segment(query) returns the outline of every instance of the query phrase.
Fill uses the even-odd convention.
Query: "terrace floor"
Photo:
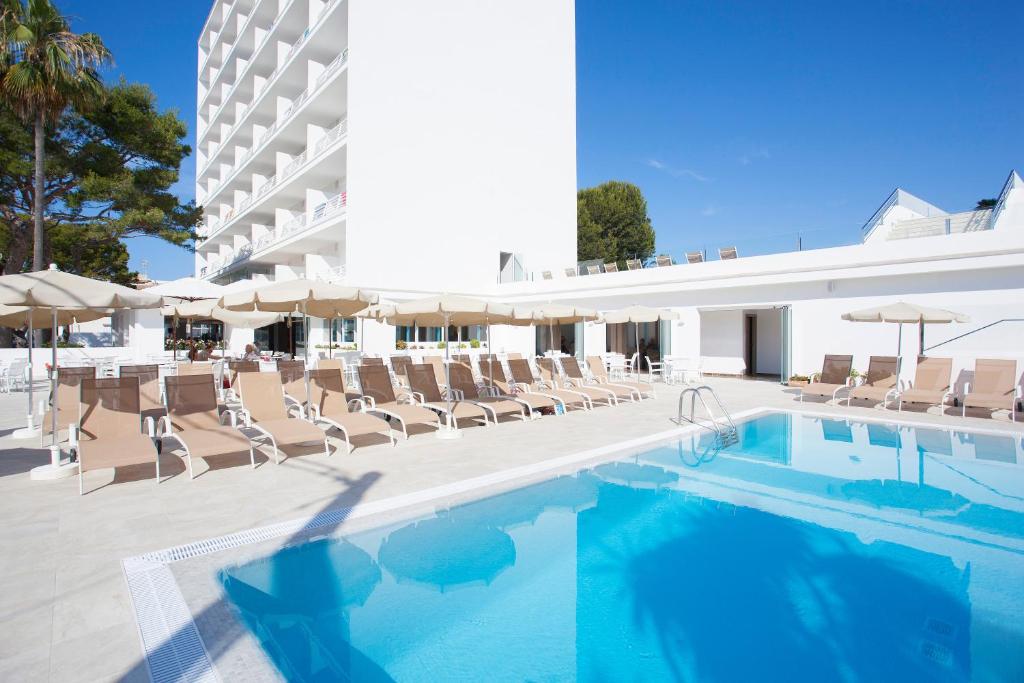
[[[49,454],[34,441],[16,441],[9,435],[23,417],[25,396],[21,393],[0,395],[0,562],[0,681],[148,680],[120,561],[128,556],[446,484],[671,429],[680,387],[658,385],[658,399],[541,419],[530,423],[508,422],[491,428],[469,427],[458,441],[441,441],[428,434],[415,435],[395,448],[382,443],[361,446],[350,455],[340,451],[328,458],[317,448],[287,459],[277,466],[263,454],[255,471],[248,466],[248,456],[213,462],[213,469],[197,460],[195,480],[189,480],[183,461],[167,447],[161,457],[162,483],[155,485],[151,465],[86,473],[86,496],[79,496],[76,478],[53,482],[30,481],[29,469],[48,462]],[[799,408],[795,390],[766,381],[708,378],[732,412],[758,407]],[[904,411],[905,417],[946,426],[1024,430],[1024,423],[1013,425],[1001,414],[994,419],[941,415],[935,408],[927,413]],[[830,405],[808,401],[804,409],[896,418],[895,411]]]

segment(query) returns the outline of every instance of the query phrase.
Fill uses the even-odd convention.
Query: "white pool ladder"
[[[728,411],[714,390],[708,385],[689,387],[680,392],[677,418],[671,418],[673,422],[682,426],[686,424],[693,424],[716,434],[715,445],[719,448],[724,448],[738,443],[738,431]],[[705,395],[710,395],[721,414],[722,418],[717,418],[705,399]],[[696,415],[696,403],[699,399],[708,418],[702,419]],[[689,415],[684,414],[685,400],[690,396]]]

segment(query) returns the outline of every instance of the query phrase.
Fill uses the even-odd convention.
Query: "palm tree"
[[[34,128],[34,227],[33,270],[43,270],[45,128],[58,120],[69,106],[83,110],[98,101],[103,92],[103,85],[97,73],[98,68],[110,61],[110,53],[97,34],[87,33],[79,35],[71,32],[68,19],[60,13],[51,0],[0,0],[0,95],[17,115]]]

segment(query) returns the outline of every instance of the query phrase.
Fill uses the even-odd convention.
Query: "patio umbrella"
[[[499,529],[469,520],[459,520],[447,515],[409,524],[394,531],[383,541],[378,554],[378,562],[399,580],[403,579],[437,587],[440,591],[472,583],[489,584],[506,569],[514,565],[516,558],[515,546],[511,537]]]
[[[657,322],[669,320],[676,320],[680,319],[680,314],[674,311],[636,305],[606,313],[602,316],[604,322],[614,324],[633,323],[635,327],[635,338],[637,358],[637,372],[639,372],[640,355],[639,338],[639,324]]]
[[[250,290],[225,294],[218,302],[219,306],[228,310],[288,313],[303,313],[305,329],[305,316],[311,316],[326,319],[351,316],[378,301],[377,295],[358,288],[341,286],[325,282],[305,279],[276,281]],[[307,363],[309,347],[307,334],[305,353]]]
[[[30,438],[38,435],[40,427],[35,424],[33,382],[32,343],[34,330],[43,327],[52,322],[52,316],[48,310],[0,305],[0,326],[15,328],[27,326],[28,330],[26,338],[28,345],[28,376],[27,389],[28,401],[27,426],[12,433],[13,438]],[[58,327],[82,322],[88,322],[109,316],[110,312],[98,311],[79,311],[77,315],[62,311],[58,313]]]
[[[165,304],[172,305],[183,302],[194,302],[211,299],[218,299],[226,293],[226,287],[192,277],[185,277],[150,287],[143,291],[164,297]],[[172,329],[172,356],[176,358],[177,350],[177,321],[175,320]],[[181,316],[190,322],[192,318]],[[186,332],[191,336],[191,329]]]
[[[596,310],[569,305],[553,304],[548,303],[537,307],[516,307],[513,312],[513,320],[529,320],[535,322],[547,322],[549,329],[550,345],[554,346],[553,330],[555,325],[570,324],[593,321],[600,318]],[[552,356],[555,349],[550,349]]]
[[[148,309],[159,308],[162,302],[160,297],[116,284],[87,278],[57,270],[54,264],[48,270],[0,276],[0,305],[30,308],[49,312],[52,329],[52,343],[51,400],[55,400],[56,393],[57,329],[61,315],[78,316],[101,312],[106,316],[116,310]],[[53,442],[51,448],[51,465],[33,469],[33,478],[54,478],[72,475],[77,468],[60,465],[60,450],[57,444],[57,413],[52,409]]]
[[[449,347],[448,328],[451,324],[456,326],[489,324],[489,322],[512,319],[513,310],[511,306],[486,301],[470,297],[444,294],[396,304],[386,318],[389,323],[395,325],[418,325],[439,326],[443,328],[445,345],[445,368],[446,382],[450,387]],[[440,438],[456,438],[462,434],[451,427],[451,399],[450,392],[446,392],[446,406],[448,413],[445,429],[437,432]]]
[[[971,321],[969,316],[951,311],[942,309],[926,307],[906,302],[895,303],[846,313],[841,316],[843,320],[858,322],[874,322],[895,323],[899,324],[897,356],[901,356],[902,330],[902,324],[907,323],[919,325],[919,356],[924,354],[924,324],[935,324],[963,323]]]

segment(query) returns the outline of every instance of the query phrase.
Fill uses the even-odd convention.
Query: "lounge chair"
[[[584,397],[589,408],[593,409],[595,401],[604,401],[608,406],[613,405],[615,399],[606,391],[600,391],[572,384],[561,379],[561,373],[551,357],[538,357],[537,365],[542,381],[565,392],[574,393]]]
[[[214,374],[214,367],[212,363],[192,363],[178,362],[176,365],[176,373],[178,376],[191,375]]]
[[[800,401],[803,402],[805,395],[824,397],[828,400],[834,400],[842,389],[848,389],[851,383],[851,375],[853,355],[825,355],[822,370],[819,380],[803,387],[800,396]]]
[[[545,280],[551,280],[553,279],[552,272],[548,270],[544,270],[546,271],[542,271],[542,279]]]
[[[640,259],[626,259],[627,270],[631,271],[643,269],[643,261]]]
[[[358,370],[363,399],[368,401],[367,412],[378,413],[397,421],[401,424],[403,435],[408,439],[408,426],[418,424],[428,425],[438,429],[442,427],[438,414],[430,410],[413,404],[414,398],[410,395],[404,395],[407,403],[400,403],[396,395],[387,369],[382,366],[372,365],[370,366],[360,366]]]
[[[437,355],[429,355],[424,358],[423,362],[430,364],[434,371],[435,379],[439,386],[443,389],[447,380],[445,369],[444,359]]]
[[[449,401],[445,399],[434,377],[433,368],[428,364],[410,364],[408,368],[408,376],[411,392],[419,405],[449,417],[452,425],[458,430],[458,419],[482,420],[485,427],[489,422],[487,412],[480,406],[470,402],[457,400],[453,395]],[[451,411],[447,410],[450,401]]]
[[[305,363],[301,360],[277,360],[277,370],[281,377],[281,381],[285,395],[285,400],[299,407],[300,411],[300,416],[305,417],[305,406],[307,402],[307,389]]]
[[[887,407],[888,402],[895,399],[899,392],[898,386],[899,358],[887,356],[870,356],[867,374],[864,383],[851,389],[847,397],[847,405],[849,406],[852,400],[866,400],[881,403],[883,408]]]
[[[166,414],[166,409],[161,397],[161,385],[159,375],[159,365],[126,365],[120,367],[119,374],[122,378],[134,376],[139,378],[140,397],[140,407],[143,421],[151,438],[157,438],[157,424]]]
[[[527,359],[509,359],[509,369],[513,377],[514,389],[527,394],[536,394],[548,398],[561,405],[564,413],[570,407],[586,410],[590,410],[590,403],[587,397],[576,392],[563,391],[554,384],[549,382],[537,382]]]
[[[565,268],[564,270],[566,277],[575,277],[579,274],[576,268]]]
[[[46,409],[41,423],[40,445],[42,446],[44,438],[52,433],[53,425],[52,410],[56,409],[57,415],[57,432],[68,429],[78,422],[80,410],[80,388],[83,380],[96,378],[96,370],[95,366],[81,367],[62,367],[58,366],[56,396],[51,396],[49,404]],[[75,448],[74,434],[69,430],[69,440],[71,447]]]
[[[735,246],[719,248],[719,254],[720,260],[732,260],[738,258],[738,252]]]
[[[412,364],[412,357],[405,355],[395,355],[390,357],[392,367],[395,379],[400,385],[408,386],[408,366]]]
[[[486,385],[485,393],[481,395],[481,400],[490,401],[513,401],[526,407],[531,418],[534,416],[534,411],[546,408],[554,409],[556,401],[562,403],[559,399],[528,392],[516,392],[514,387],[510,386],[501,363],[496,360],[491,363],[485,363],[481,365],[483,379]],[[470,383],[476,387],[471,371],[463,365],[458,371],[458,384],[454,387],[459,390],[468,390],[465,384]],[[452,382],[456,382],[456,373],[452,374]],[[510,363],[518,359],[509,357]]]
[[[604,273],[614,273],[619,271],[618,266],[616,262],[610,262],[604,264]]]
[[[209,376],[201,375],[169,376],[165,379],[167,406],[167,413],[162,420],[162,437],[175,439],[185,451],[190,479],[194,478],[192,457],[205,458],[249,451],[251,466],[256,468],[252,441],[235,427],[235,416],[230,410],[219,414],[217,396],[214,385]],[[227,427],[224,423],[224,418],[230,418],[232,425]]]
[[[316,369],[326,370],[331,369],[344,370],[342,359],[322,358],[316,362]]]
[[[602,270],[601,269],[601,265],[597,264],[586,265],[587,273],[588,275],[592,275],[601,274]]]
[[[242,406],[241,411],[246,428],[253,429],[261,434],[263,439],[269,440],[274,450],[275,463],[280,463],[279,446],[304,444],[323,441],[326,456],[330,454],[329,446],[325,432],[306,420],[290,416],[286,403],[280,373],[276,372],[239,372],[238,381]]]
[[[657,267],[665,267],[674,265],[672,257],[668,255],[658,255],[655,260]]]
[[[351,437],[377,433],[385,435],[391,440],[392,446],[396,444],[394,433],[387,421],[363,411],[364,403],[360,400],[351,401],[347,398],[341,369],[319,369],[309,371],[310,401],[310,414],[313,420],[324,423],[342,432],[349,454],[352,450]],[[352,411],[349,406],[359,405],[359,410]]]
[[[1020,398],[1018,386],[1017,364],[1015,360],[987,359],[976,359],[973,380],[966,385],[963,400],[962,415],[966,416],[966,409],[971,408],[987,409],[991,411],[1006,410],[1010,413],[1011,421],[1015,422],[1017,409]]]
[[[689,264],[695,264],[704,262],[704,256],[703,252],[699,251],[695,251],[693,252],[686,252],[686,259]]]
[[[383,358],[379,357],[371,356],[364,356],[360,358],[360,366],[384,366],[384,362]]]
[[[919,357],[915,373],[914,381],[901,390],[899,395],[898,410],[901,411],[904,403],[910,403],[943,406],[952,394],[950,390],[951,383],[952,363],[952,358],[924,357]]]
[[[590,392],[591,396],[596,392],[602,392],[606,398],[611,398],[610,404],[616,404],[621,400],[633,401],[636,392],[630,388],[594,382],[589,381],[584,375],[576,357],[569,356],[561,359],[562,369],[572,387]]]
[[[230,360],[227,363],[227,369],[229,378],[228,385],[233,397],[237,398],[239,393],[238,384],[238,379],[240,374],[251,373],[260,373],[260,365],[259,361]]]
[[[620,387],[630,390],[639,400],[645,393],[653,398],[656,396],[653,383],[637,382],[618,380],[612,381],[609,376],[604,362],[600,356],[588,356],[586,359],[588,369],[591,374],[598,385],[607,385],[610,387]]]
[[[493,395],[482,394],[474,379],[472,372],[466,365],[457,363],[450,366],[451,384],[453,393],[459,400],[466,401],[477,405],[489,412],[493,421],[497,424],[499,416],[514,416],[524,420],[533,417],[533,408],[530,402],[525,400],[521,401],[512,396],[503,396],[496,387]],[[485,380],[491,376],[489,370],[496,366],[500,370],[501,366],[500,362],[495,360],[481,362],[481,370]],[[534,397],[542,400],[547,406],[553,406],[553,402],[542,397]]]
[[[159,455],[152,439],[142,433],[139,392],[139,381],[137,377],[102,378],[82,378],[80,384],[80,399],[78,424],[76,437],[79,466],[79,487],[80,495],[84,493],[84,473],[91,470],[115,468],[130,465],[154,463],[156,470],[156,483],[160,482]]]

